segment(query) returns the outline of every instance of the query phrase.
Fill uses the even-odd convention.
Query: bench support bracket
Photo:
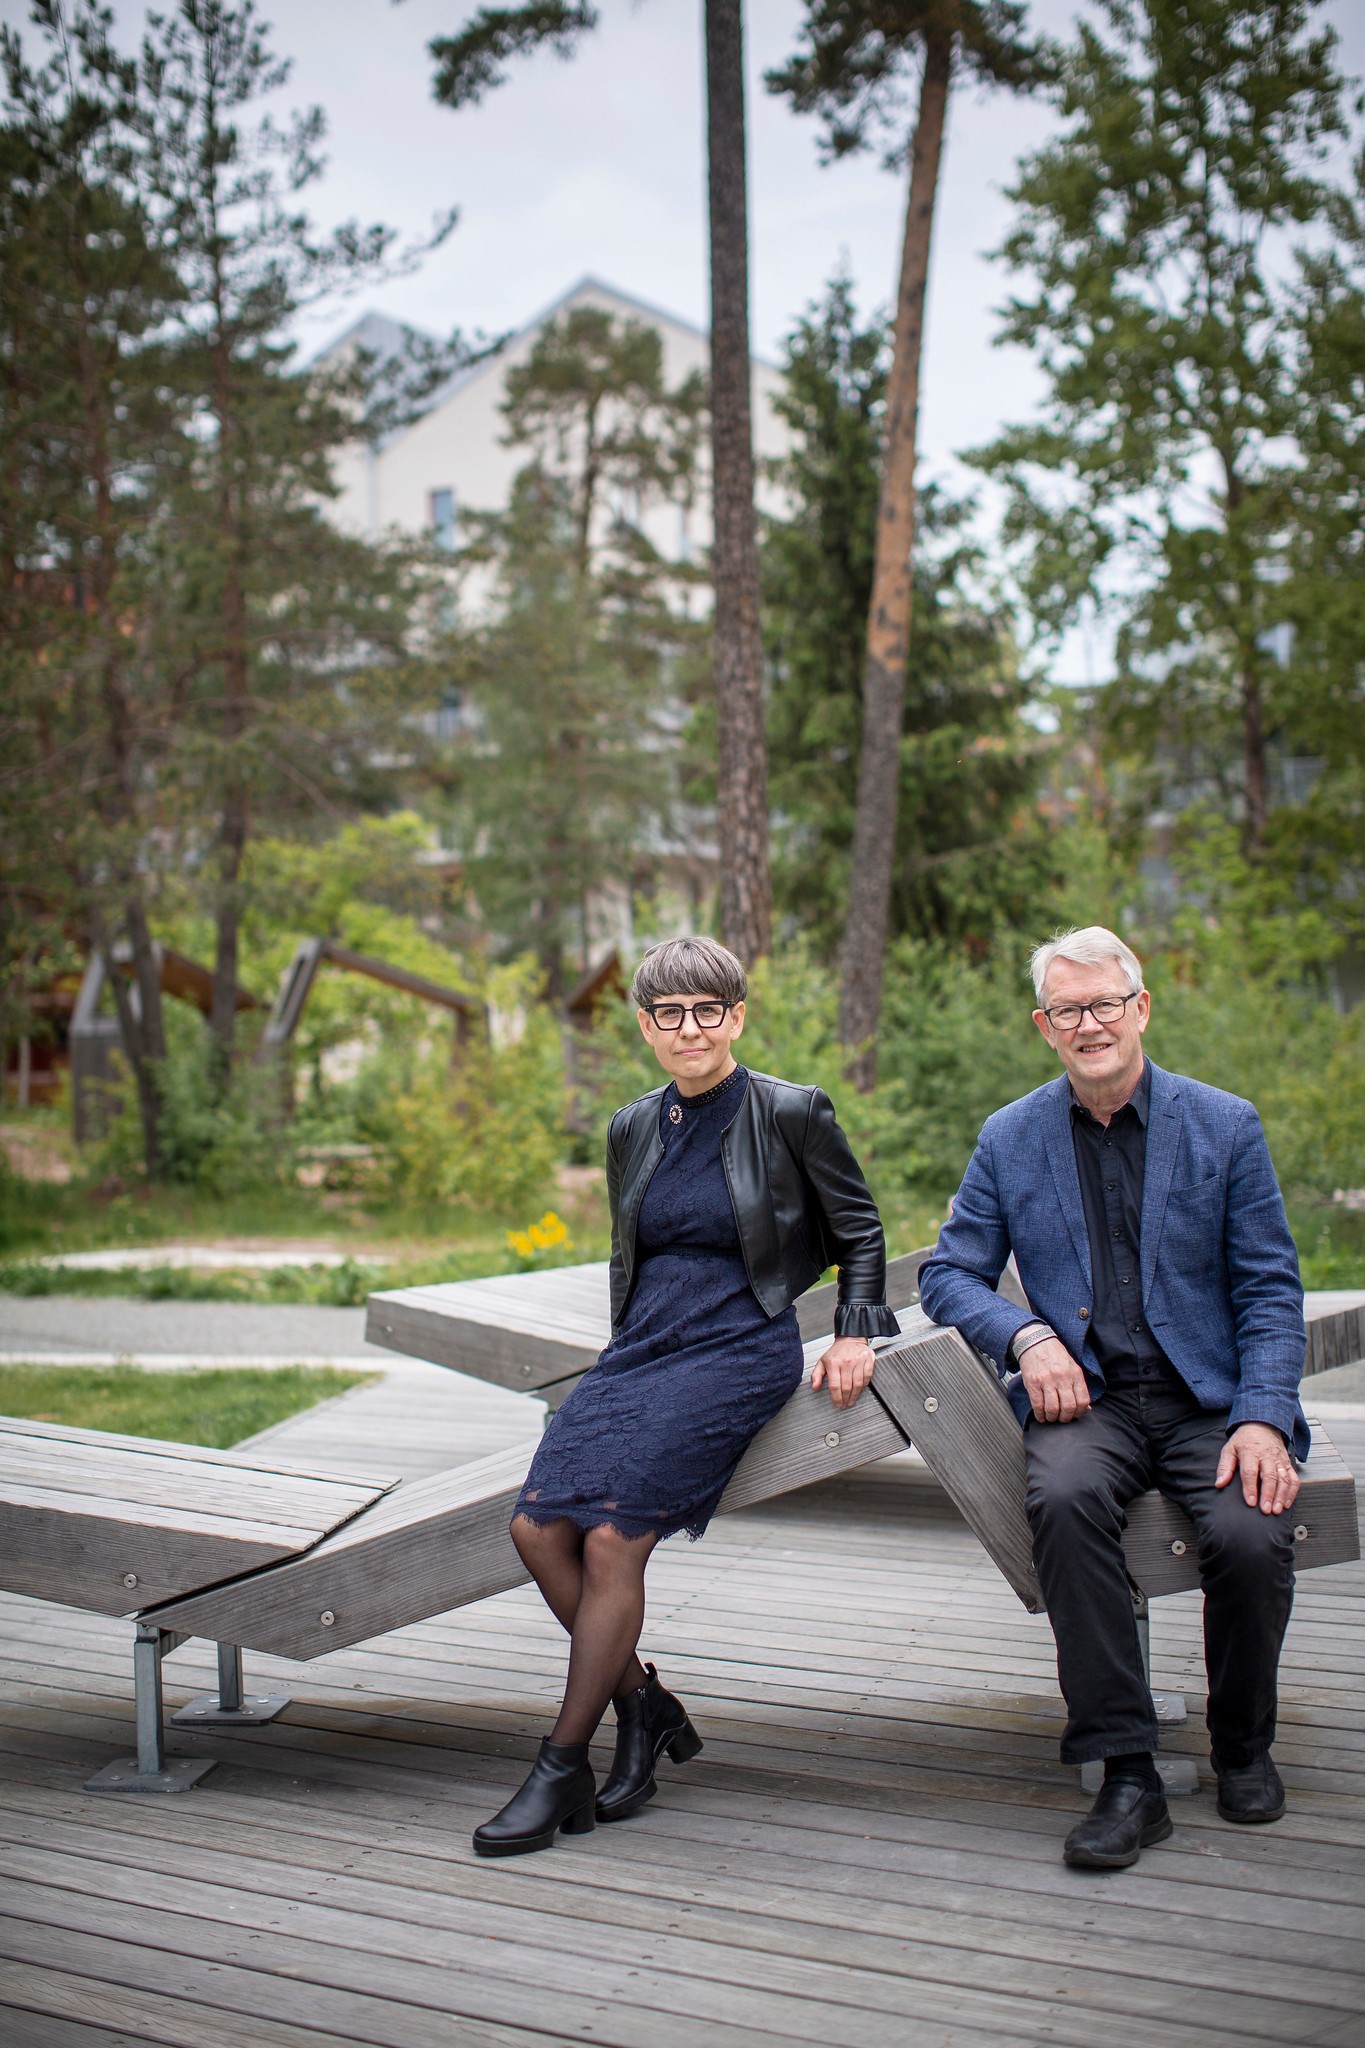
[[[1192,1759],[1181,1757],[1158,1757],[1154,1761],[1167,1796],[1187,1796],[1198,1791],[1197,1766]],[[1184,1694],[1153,1691],[1151,1695],[1157,1721],[1162,1727],[1183,1725],[1188,1718]],[[1135,1586],[1133,1590],[1133,1605],[1144,1671],[1150,1688],[1151,1664],[1149,1605],[1147,1595]],[[1100,1759],[1080,1766],[1082,1789],[1090,1796],[1097,1794],[1103,1782],[1104,1766]]]
[[[220,1642],[216,1645],[218,1670],[218,1691],[194,1697],[171,1717],[176,1725],[202,1727],[246,1727],[262,1725],[274,1719],[291,1701],[286,1694],[244,1694],[241,1651],[238,1645]]]
[[[135,1704],[137,1756],[112,1761],[85,1784],[88,1791],[111,1793],[171,1793],[187,1791],[215,1767],[213,1759],[166,1757],[164,1739],[161,1660],[185,1638],[148,1624],[138,1623],[134,1645]]]

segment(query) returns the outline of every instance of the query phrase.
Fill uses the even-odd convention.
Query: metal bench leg
[[[188,1790],[216,1766],[213,1759],[167,1758],[164,1745],[161,1659],[184,1638],[149,1624],[138,1623],[134,1645],[135,1714],[137,1745],[137,1757],[120,1759],[104,1767],[85,1785],[87,1791],[127,1793],[170,1793]]]
[[[218,1670],[218,1691],[194,1697],[172,1717],[177,1725],[246,1727],[262,1725],[272,1720],[290,1703],[290,1696],[282,1694],[245,1695],[243,1689],[241,1651],[238,1645],[219,1642],[216,1646]]]
[[[1191,1758],[1157,1756],[1155,1762],[1167,1796],[1183,1796],[1198,1791],[1197,1767]],[[1132,1594],[1138,1638],[1145,1676],[1150,1689],[1151,1675],[1150,1623],[1148,1596],[1135,1587]],[[1184,1694],[1152,1691],[1152,1699],[1157,1721],[1163,1726],[1181,1726],[1188,1718]],[[1081,1766],[1082,1789],[1089,1795],[1097,1794],[1103,1782],[1104,1766],[1100,1759]]]

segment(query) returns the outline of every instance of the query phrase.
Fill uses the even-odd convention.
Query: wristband
[[[1009,1351],[1017,1368],[1022,1357],[1027,1351],[1043,1341],[1054,1338],[1056,1334],[1051,1326],[1039,1319],[1022,1326],[1010,1340]]]

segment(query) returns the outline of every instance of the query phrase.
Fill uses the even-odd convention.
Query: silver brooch
[[[683,1122],[683,1112],[680,1105],[676,1103],[669,1107],[668,1114],[670,1122],[676,1126]]]

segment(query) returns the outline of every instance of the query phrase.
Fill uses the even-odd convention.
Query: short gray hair
[[[638,1009],[647,1009],[665,996],[681,994],[712,995],[732,1007],[746,999],[747,979],[743,965],[734,953],[713,939],[702,936],[668,940],[650,948],[637,967],[630,987],[630,997]]]
[[[1056,959],[1062,958],[1077,964],[1097,967],[1115,960],[1127,977],[1131,993],[1139,993],[1144,987],[1142,967],[1137,957],[1121,938],[1107,928],[1097,925],[1059,933],[1035,949],[1029,962],[1037,1002],[1042,1004],[1047,973]]]

